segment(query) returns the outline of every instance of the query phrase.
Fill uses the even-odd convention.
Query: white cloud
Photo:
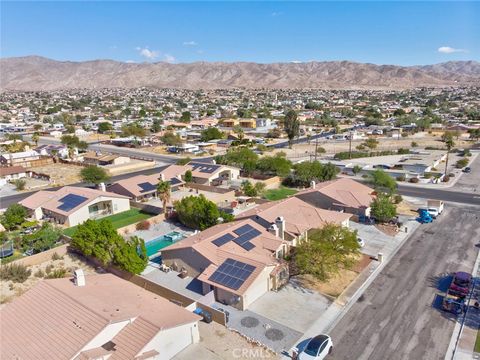
[[[169,54],[165,54],[163,57],[163,61],[169,63],[174,63],[176,61],[175,57]]]
[[[276,17],[281,15],[284,13],[280,12],[272,12],[271,15],[272,17]]]
[[[441,46],[443,47],[439,47],[437,51],[441,53],[447,54],[458,53],[466,53],[469,51],[465,49],[460,49],[454,48],[447,46]]]
[[[157,58],[160,54],[160,52],[155,50],[151,50],[147,47],[141,48],[142,47],[137,47],[136,50],[139,51],[140,55],[149,60],[153,60]]]
[[[187,46],[196,46],[199,44],[194,41],[186,41],[182,43],[184,44],[182,45]]]

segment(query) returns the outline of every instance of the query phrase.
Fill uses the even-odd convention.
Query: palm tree
[[[447,154],[445,168],[445,176],[447,175],[447,171],[449,158],[449,154],[451,150],[455,145],[453,138],[453,134],[450,132],[445,132],[442,137],[442,141],[445,143],[447,150]]]
[[[32,140],[35,144],[35,146],[38,146],[38,142],[40,137],[38,132],[35,132],[32,136],[31,140],[32,138]]]
[[[170,182],[166,181],[160,181],[157,186],[157,191],[159,199],[162,200],[164,213],[166,214],[166,208],[167,204],[170,200],[171,196],[171,189]]]

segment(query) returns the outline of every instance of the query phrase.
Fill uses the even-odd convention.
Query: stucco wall
[[[88,211],[89,206],[96,204],[103,201],[112,201],[112,214],[115,214],[129,210],[130,210],[130,204],[129,199],[121,198],[116,198],[108,196],[101,196],[90,202],[73,213],[69,215],[68,220],[68,224],[70,227],[75,226],[84,222],[90,218],[89,209]]]

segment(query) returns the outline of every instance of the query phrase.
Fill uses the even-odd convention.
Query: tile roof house
[[[279,289],[288,279],[288,266],[282,259],[287,250],[287,243],[251,219],[247,219],[239,221],[216,225],[166,248],[161,251],[163,263],[178,271],[186,271],[189,276],[195,277],[202,282],[204,295],[214,290],[215,299],[220,302],[233,306],[242,310],[246,309],[251,303],[270,290]]]
[[[40,159],[40,154],[33,150],[28,151],[13,153],[7,153],[0,155],[0,163],[4,165],[11,166],[25,166],[31,161]]]
[[[89,219],[94,219],[126,211],[130,209],[129,199],[125,196],[109,192],[93,189],[69,186],[67,186],[54,191],[39,191],[21,201],[20,205],[24,206],[29,212],[31,216],[38,220],[45,218],[51,218],[56,222],[70,227],[75,226]]]
[[[114,193],[126,196],[133,200],[138,202],[144,200],[146,200],[157,197],[157,186],[161,178],[165,178],[163,174],[156,174],[152,175],[140,175],[121,180],[109,186],[107,190]],[[171,192],[176,190],[185,182],[178,177],[172,177],[167,179],[171,185]]]
[[[102,359],[116,360],[149,359],[170,359],[183,349],[191,344],[199,341],[198,324],[200,317],[136,285],[111,274],[98,274],[86,276],[77,269],[76,274],[78,278],[82,277],[83,282],[65,278],[44,280],[0,310],[1,341],[0,354],[1,359],[97,360]]]
[[[7,183],[6,182],[22,178],[27,177],[27,171],[24,167],[20,166],[11,166],[9,167],[0,167],[0,185],[4,185]]]
[[[273,202],[267,202],[256,207],[239,215],[237,219],[249,218],[258,223],[266,228],[270,228],[277,233],[280,238],[287,240],[290,246],[296,246],[298,241],[307,238],[309,230],[321,228],[328,223],[332,223],[348,227],[351,214],[344,213],[322,209],[314,206],[296,197],[289,197],[289,198]]]
[[[316,184],[311,188],[296,194],[295,196],[300,199],[317,207],[325,209],[339,211],[364,216],[370,216],[370,204],[375,198],[373,189],[354,180],[346,178],[341,178],[330,181]]]
[[[160,174],[164,175],[165,179],[169,179],[173,177],[181,178],[187,170],[191,170],[192,174],[193,182],[200,184],[209,185],[219,180],[227,180],[238,179],[240,175],[240,169],[230,166],[192,161],[185,165],[171,165],[164,169]]]

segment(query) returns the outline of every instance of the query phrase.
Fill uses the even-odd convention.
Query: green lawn
[[[474,351],[478,353],[480,353],[480,331],[477,331],[476,342],[475,341]]]
[[[130,209],[130,210],[103,218],[101,220],[107,219],[111,221],[114,228],[117,229],[149,218],[155,215],[147,213],[135,208]],[[68,228],[64,232],[64,234],[71,237],[76,230],[76,226]]]
[[[273,201],[277,200],[284,199],[297,193],[298,191],[291,188],[281,187],[277,189],[266,190],[264,194],[264,198]]]

